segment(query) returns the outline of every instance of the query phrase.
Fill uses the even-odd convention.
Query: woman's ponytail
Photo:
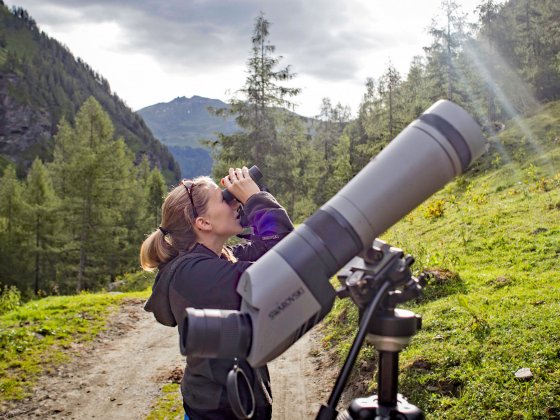
[[[140,252],[140,262],[143,269],[147,271],[152,271],[159,267],[160,265],[168,262],[175,257],[178,253],[166,240],[163,232],[158,228],[147,237],[142,244]]]

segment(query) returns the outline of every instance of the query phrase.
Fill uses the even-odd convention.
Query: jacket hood
[[[157,321],[162,324],[171,327],[175,327],[177,323],[171,309],[169,298],[169,289],[171,280],[171,276],[168,269],[168,263],[158,272],[152,288],[152,292],[143,309],[153,313]]]

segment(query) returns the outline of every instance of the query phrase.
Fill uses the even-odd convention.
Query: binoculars
[[[255,165],[253,165],[249,170],[249,174],[250,176],[253,180],[259,187],[261,191],[265,190],[264,184],[263,186],[260,182],[261,178],[262,180],[263,175],[259,168]],[[225,201],[229,203],[230,202],[235,199],[235,196],[230,192],[226,189],[222,190],[222,195]]]

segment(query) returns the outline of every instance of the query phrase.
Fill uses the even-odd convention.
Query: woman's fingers
[[[229,175],[223,178],[221,182],[223,186],[227,188],[241,203],[245,203],[250,196],[259,191],[259,188],[255,182],[251,178],[248,168],[245,166],[241,168],[229,168]]]
[[[232,183],[237,180],[241,180],[246,178],[250,178],[249,169],[245,166],[242,168],[229,168],[229,176],[225,178],[229,178],[229,179]]]

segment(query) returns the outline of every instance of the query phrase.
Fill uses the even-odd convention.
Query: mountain
[[[180,178],[180,171],[177,163],[165,145],[157,141],[140,116],[132,111],[116,94],[112,93],[108,82],[83,61],[75,58],[67,48],[38,29],[36,23],[24,9],[15,7],[10,10],[0,1],[0,169],[10,163],[16,163],[20,177],[24,175],[36,156],[46,161],[52,160],[53,141],[52,137],[57,131],[57,125],[63,117],[72,123],[76,113],[86,99],[91,96],[95,97],[109,115],[115,128],[115,135],[123,137],[128,146],[135,154],[138,163],[145,154],[152,165],[159,167],[169,184]]]
[[[212,115],[207,108],[221,109],[228,108],[227,104],[219,100],[206,98],[198,96],[194,96],[190,98],[178,97],[167,103],[160,103],[146,107],[137,111],[157,138],[167,145],[174,157],[179,163],[183,177],[190,178],[200,175],[209,175],[212,167],[212,159],[208,148],[201,144],[199,140],[216,140],[218,131],[227,135],[239,130],[233,117],[223,118]]]
[[[227,134],[231,134],[239,129],[233,117],[225,119],[212,115],[208,110],[209,106],[216,109],[228,108],[227,104],[219,100],[206,98],[198,96],[194,96],[190,98],[178,97],[167,103],[160,103],[146,107],[137,111],[141,115],[156,137],[166,145],[185,146],[196,148],[202,147],[199,142],[202,139],[216,139],[215,133],[220,132]]]

